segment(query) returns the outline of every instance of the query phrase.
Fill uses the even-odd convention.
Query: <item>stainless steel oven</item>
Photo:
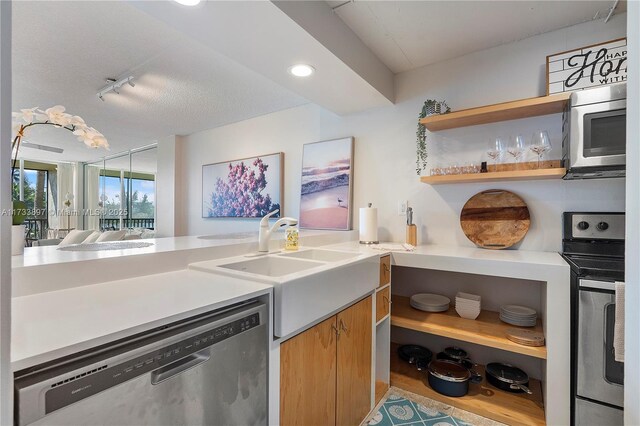
[[[624,363],[615,361],[613,341],[615,325],[615,283],[624,280],[625,220],[624,213],[599,213],[565,212],[563,218],[563,258],[569,263],[571,271],[571,358],[572,424],[578,426],[604,426],[623,425],[624,385]]]
[[[614,359],[613,338],[615,319],[615,282],[593,279],[579,279],[579,297],[578,320],[576,420],[576,425],[623,425],[624,380],[624,364]]]
[[[614,177],[625,177],[626,149],[626,83],[622,83],[593,89],[589,89],[572,93],[569,103],[564,115],[563,126],[563,158],[568,169],[565,179],[576,179]]]

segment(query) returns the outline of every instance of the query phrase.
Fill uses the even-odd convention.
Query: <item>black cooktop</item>
[[[598,257],[570,254],[562,254],[563,258],[568,262],[574,272],[578,275],[584,277],[610,278],[616,280],[624,280],[624,258],[618,257]]]

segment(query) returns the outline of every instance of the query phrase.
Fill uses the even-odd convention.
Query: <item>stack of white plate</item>
[[[537,314],[534,309],[518,305],[503,305],[500,309],[500,319],[504,322],[513,325],[527,327],[532,327],[536,325],[537,319]]]
[[[462,317],[467,319],[471,319],[475,320],[479,316],[481,309],[481,296],[462,292],[458,292],[456,296],[456,303],[455,308],[457,313]]]
[[[441,312],[449,310],[450,299],[448,297],[440,295],[427,293],[414,294],[410,299],[410,304],[413,308],[424,311],[429,312]]]

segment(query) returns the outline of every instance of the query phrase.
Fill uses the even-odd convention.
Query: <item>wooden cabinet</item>
[[[380,258],[380,281],[379,286],[383,286],[390,283],[391,275],[391,255],[387,255]]]
[[[387,287],[378,291],[376,294],[376,322],[378,322],[383,318],[390,313],[390,306],[391,302],[390,297],[390,287]]]
[[[288,340],[280,345],[280,360],[281,364],[280,385],[280,424],[285,425],[335,425],[336,399],[336,375],[337,321],[335,315],[308,330]]]
[[[311,328],[284,342],[280,346],[280,424],[284,426],[295,425],[307,426],[322,425],[359,425],[371,409],[372,343],[372,297],[370,296]]]
[[[371,409],[372,317],[372,298],[368,297],[349,308],[341,312],[337,316],[339,333],[337,348],[337,380],[336,425],[359,425]]]

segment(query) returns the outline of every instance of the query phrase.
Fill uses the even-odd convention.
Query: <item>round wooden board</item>
[[[507,248],[521,241],[527,233],[530,226],[530,215],[526,203],[518,196],[511,192],[503,190],[488,190],[479,193],[470,198],[464,206],[460,215],[460,221],[462,229],[467,238],[480,247],[491,249],[502,249]]]

